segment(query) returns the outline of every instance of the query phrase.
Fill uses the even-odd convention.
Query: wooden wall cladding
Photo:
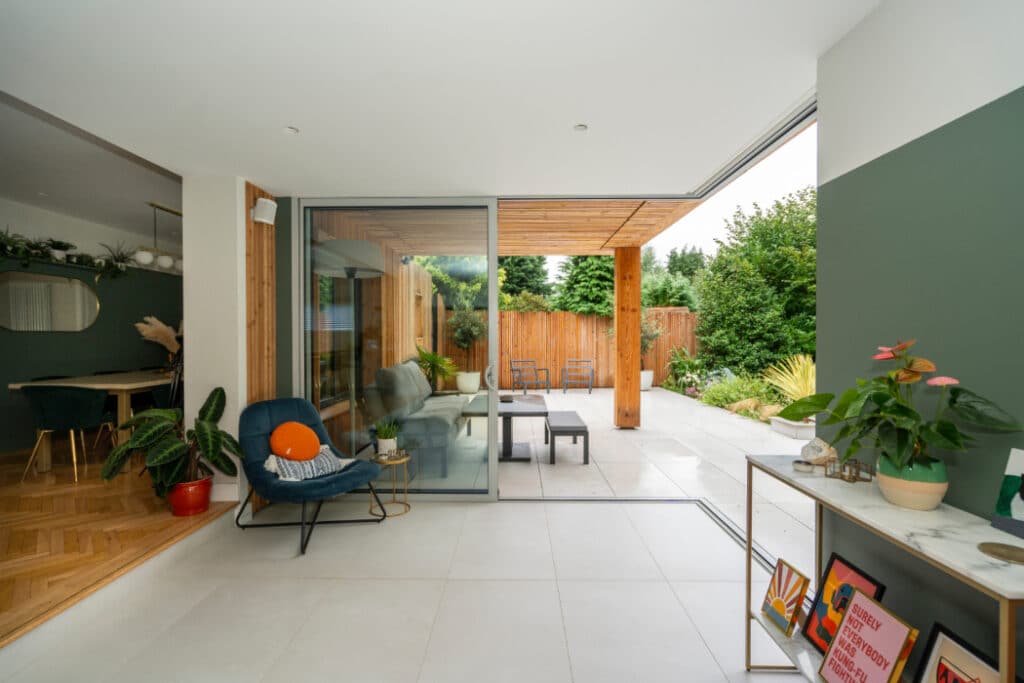
[[[250,211],[259,198],[275,199],[272,195],[247,182],[245,187],[246,209],[246,324],[247,358],[247,403],[274,398],[276,393],[276,302],[275,225],[254,222]]]

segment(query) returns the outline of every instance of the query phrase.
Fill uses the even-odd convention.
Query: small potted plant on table
[[[384,455],[397,450],[397,437],[400,430],[400,426],[396,421],[385,419],[375,423],[374,428],[377,440],[377,455]]]
[[[864,446],[878,450],[877,478],[881,492],[890,503],[915,510],[932,510],[940,504],[949,486],[945,462],[932,454],[937,450],[966,451],[971,438],[962,432],[956,421],[972,427],[1001,432],[1021,431],[1020,423],[992,402],[960,386],[957,379],[947,376],[932,376],[924,384],[938,389],[937,405],[933,417],[927,418],[915,407],[913,386],[929,374],[936,372],[936,365],[926,358],[910,356],[907,351],[916,341],[910,340],[891,347],[881,346],[874,360],[895,362],[895,368],[870,380],[858,380],[857,385],[843,393],[833,407],[829,408],[835,396],[829,393],[816,394],[794,402],[779,414],[786,419],[801,420],[820,413],[828,415],[821,425],[839,427],[832,445],[850,439],[841,459],[850,459]]]
[[[142,453],[157,496],[168,500],[172,513],[178,517],[203,513],[209,508],[213,470],[211,466],[229,476],[237,476],[237,466],[229,456],[244,457],[241,448],[235,438],[217,426],[223,414],[226,400],[224,389],[218,387],[212,391],[201,408],[192,429],[184,429],[182,412],[177,409],[153,409],[142,412],[120,425],[117,429],[135,429],[130,438],[112,449],[103,466],[101,478],[109,480],[118,475],[132,454]]]

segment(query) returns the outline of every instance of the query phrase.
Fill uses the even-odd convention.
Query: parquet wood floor
[[[148,475],[137,476],[140,466],[108,483],[99,477],[104,452],[90,452],[87,474],[79,461],[79,484],[74,483],[69,458],[62,452],[60,439],[54,446],[54,468],[49,472],[35,476],[30,472],[23,485],[19,482],[28,452],[0,455],[0,648],[191,533],[233,508],[233,503],[213,503],[208,513],[186,518],[173,517],[165,504],[153,494]]]

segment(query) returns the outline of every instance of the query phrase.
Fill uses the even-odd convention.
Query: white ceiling
[[[476,0],[356,0],[347,2],[262,0],[143,2],[135,0],[65,3],[0,0],[0,89],[179,174],[240,174],[279,196],[582,195],[686,194],[695,188],[814,91],[817,58],[871,10],[878,0],[617,0],[521,0],[499,3]],[[589,123],[589,133],[573,132],[577,122]],[[297,137],[281,132],[288,125],[302,129]]]
[[[181,180],[174,174],[132,157],[106,143],[0,96],[0,197],[147,236],[152,236],[153,211],[146,203],[150,201],[181,210]],[[180,242],[181,218],[161,211],[158,217],[158,232],[163,241]]]

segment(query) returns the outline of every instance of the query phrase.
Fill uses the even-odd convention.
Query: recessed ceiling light
[[[584,123],[578,123],[573,126],[573,130],[577,132],[585,132],[589,130],[589,126]]]
[[[45,198],[49,196],[46,192],[39,191],[37,194],[38,197]]]
[[[296,135],[300,133],[300,129],[294,126],[286,126],[283,130],[284,133],[290,135]]]

